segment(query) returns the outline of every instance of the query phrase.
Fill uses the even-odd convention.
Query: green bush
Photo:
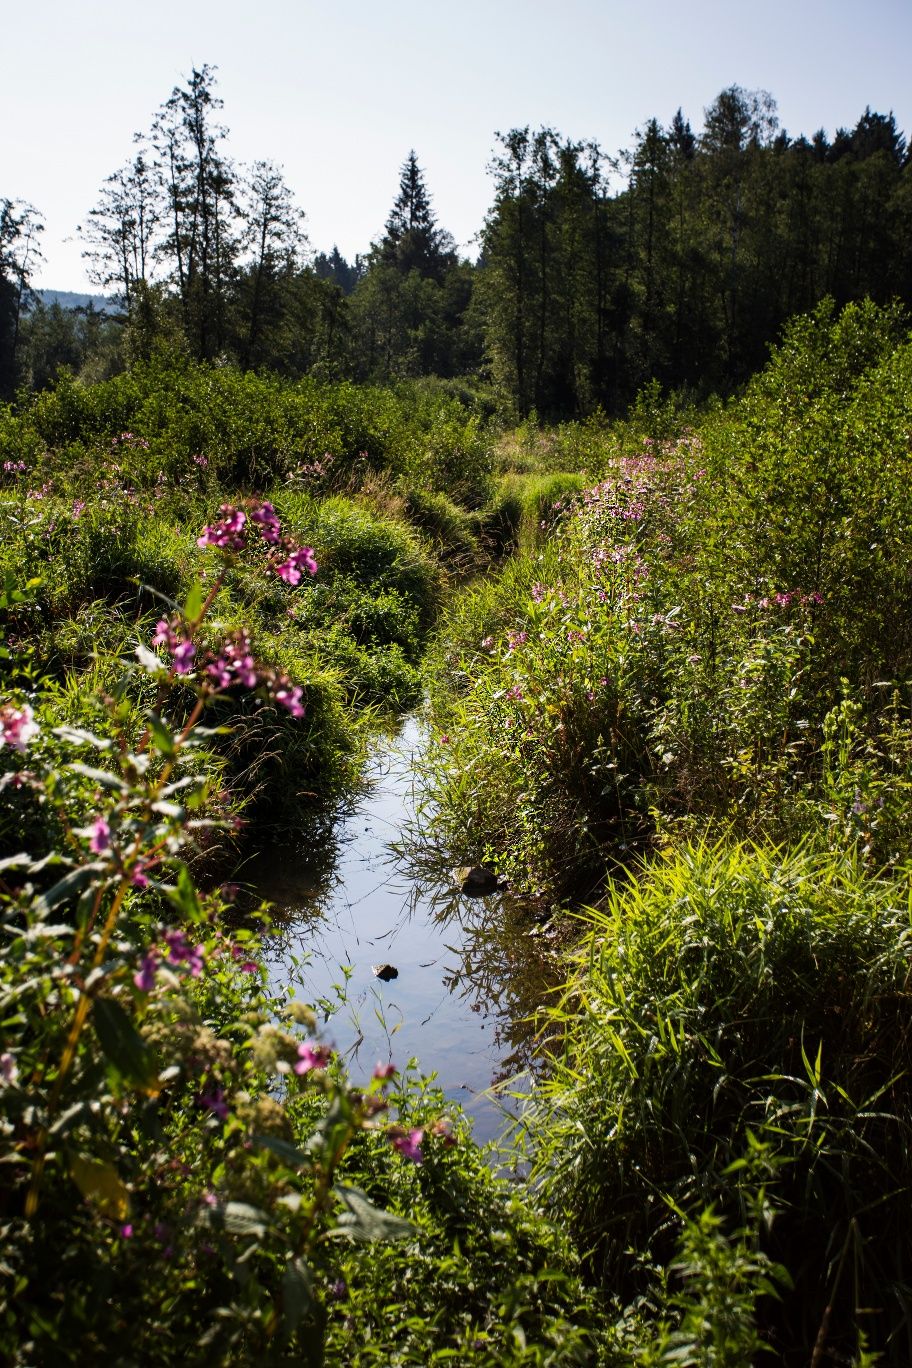
[[[610,1290],[631,1299],[650,1288],[650,1265],[670,1262],[679,1226],[673,1212],[697,1212],[710,1205],[737,1225],[749,1217],[752,1190],[742,1159],[752,1137],[765,1149],[772,1222],[760,1241],[767,1255],[788,1268],[795,1290],[761,1307],[760,1319],[781,1363],[808,1363],[827,1306],[832,1304],[828,1345],[850,1353],[859,1325],[892,1364],[906,1362],[912,1349],[907,1319],[912,1172],[908,1142],[912,1113],[907,1043],[909,887],[868,881],[857,865],[831,857],[740,846],[682,848],[649,867],[638,881],[612,889],[600,910],[585,912],[578,968],[551,1020],[560,1040],[527,1126],[539,1142],[535,1173],[550,1209],[567,1220],[591,1268]]]

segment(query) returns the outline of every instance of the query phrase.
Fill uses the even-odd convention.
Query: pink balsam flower
[[[0,745],[6,743],[23,754],[28,743],[40,730],[34,721],[32,708],[27,703],[18,709],[8,704],[0,708]]]
[[[298,1046],[298,1060],[293,1067],[295,1073],[301,1076],[313,1070],[323,1070],[329,1061],[330,1051],[328,1047],[317,1042],[309,1041]]]

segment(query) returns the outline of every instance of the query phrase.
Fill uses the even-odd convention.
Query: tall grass
[[[757,1231],[764,1253],[787,1266],[795,1288],[758,1309],[764,1332],[784,1363],[806,1363],[826,1316],[829,1345],[847,1351],[858,1326],[898,1365],[912,1357],[908,1232],[912,1215],[912,1099],[909,950],[912,942],[912,897],[908,880],[879,884],[843,858],[738,844],[686,846],[651,865],[638,880],[613,888],[600,908],[580,913],[583,937],[575,969],[549,1016],[549,1034],[560,1036],[527,1123],[539,1146],[535,1171],[548,1207],[569,1222],[594,1274],[608,1289],[630,1300],[649,1291],[655,1265],[671,1262],[680,1228],[678,1214],[711,1207],[735,1227],[752,1220],[758,1169],[742,1163],[751,1146],[763,1149],[769,1228]]]

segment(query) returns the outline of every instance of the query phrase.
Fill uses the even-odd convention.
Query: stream
[[[374,738],[368,759],[363,793],[325,839],[311,841],[311,849],[275,848],[263,854],[246,874],[259,896],[271,900],[278,929],[267,950],[268,973],[275,988],[295,980],[297,996],[313,1004],[339,1004],[322,1033],[350,1062],[353,1078],[367,1077],[377,1061],[392,1060],[402,1069],[413,1056],[424,1074],[436,1073],[438,1087],[472,1119],[475,1138],[480,1144],[502,1135],[519,1107],[527,1071],[530,1029],[525,1019],[540,1001],[553,959],[547,936],[511,912],[502,895],[476,900],[458,893],[447,870],[419,879],[389,847],[409,830],[415,811],[414,761],[426,742],[426,729],[419,715],[410,715],[394,735]],[[394,967],[398,975],[385,982],[372,971],[383,964]],[[515,1080],[495,1097],[489,1089],[502,1080]]]

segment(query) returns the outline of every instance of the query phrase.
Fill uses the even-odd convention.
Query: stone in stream
[[[487,865],[457,867],[451,871],[454,884],[466,897],[485,897],[497,892],[502,886],[495,871]]]
[[[398,971],[396,967],[388,963],[371,965],[373,974],[383,982],[388,982],[398,977]]]

